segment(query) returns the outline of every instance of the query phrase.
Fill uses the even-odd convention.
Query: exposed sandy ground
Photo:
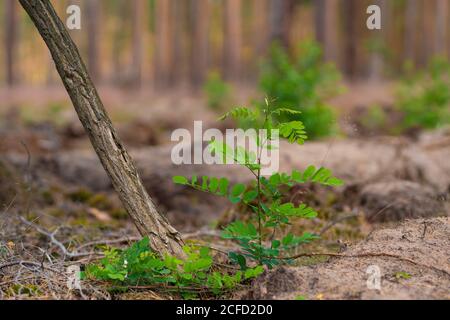
[[[340,254],[347,256],[358,256],[356,257],[332,257],[326,262],[308,266],[298,266],[282,267],[266,273],[263,278],[255,280],[251,289],[237,294],[234,298],[265,299],[295,299],[301,296],[308,299],[450,299],[450,218],[425,219],[409,220],[394,228],[376,230],[364,241],[349,247]],[[381,277],[380,290],[368,288],[367,281],[372,274],[367,272],[370,266],[379,268]]]
[[[419,135],[415,140],[405,137],[387,137],[340,139],[310,142],[303,146],[281,146],[281,170],[303,169],[309,164],[328,166],[347,183],[341,188],[323,189],[308,185],[287,191],[287,197],[293,196],[319,209],[320,217],[297,226],[313,232],[327,230],[316,250],[334,250],[336,246],[346,249],[339,254],[347,255],[370,254],[363,257],[333,257],[323,263],[323,257],[297,259],[297,266],[284,267],[270,272],[254,283],[251,289],[237,294],[235,298],[292,299],[301,296],[311,299],[334,299],[449,298],[449,257],[450,247],[449,217],[434,218],[449,214],[450,168],[450,130],[440,130]],[[47,264],[61,274],[73,259],[60,255],[62,250],[45,236],[21,223],[19,216],[24,216],[51,231],[72,251],[92,241],[126,239],[115,243],[123,246],[138,234],[124,212],[70,105],[49,116],[61,120],[63,124],[36,123],[26,126],[18,125],[24,116],[14,115],[15,105],[33,103],[32,116],[48,112],[47,98],[37,89],[24,96],[19,89],[8,97],[0,89],[0,100],[11,105],[0,111],[10,114],[2,119],[0,149],[0,264],[14,263],[0,269],[0,293],[10,298],[77,299],[82,297],[66,292],[65,277],[60,277],[52,270],[43,271],[38,267],[45,255],[57,256],[56,260]],[[203,119],[205,127],[218,127],[217,115],[200,103],[201,99],[172,97],[157,98],[146,92],[138,94],[134,102],[129,100],[130,95],[104,90],[105,103],[137,164],[145,185],[158,204],[158,208],[183,232],[195,231],[216,222],[227,211],[226,218],[235,218],[234,213],[241,214],[238,207],[229,210],[229,202],[172,184],[171,176],[180,174],[226,176],[233,182],[246,182],[252,177],[235,166],[174,166],[170,160],[170,132],[176,128],[190,128],[194,120]],[[375,102],[382,104],[391,104],[391,93],[385,88],[378,88],[375,94],[362,87],[352,89],[347,96],[336,102],[344,112]],[[381,271],[381,290],[368,290],[366,269],[371,265],[378,265]],[[377,222],[401,220],[419,217],[426,217],[373,232],[365,242],[356,242],[374,228],[380,228]],[[91,287],[87,297],[110,298],[103,290]],[[65,93],[56,88],[52,99],[68,102]],[[26,284],[25,292],[17,292],[15,282]],[[32,261],[22,266],[20,261]],[[346,248],[347,243],[357,243]],[[151,294],[146,298],[156,298]]]

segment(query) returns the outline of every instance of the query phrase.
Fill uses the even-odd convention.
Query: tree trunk
[[[322,45],[324,48],[325,46],[325,26],[326,22],[325,18],[326,10],[326,0],[315,0],[314,3],[314,17],[315,31],[315,35],[316,41]]]
[[[192,18],[192,28],[193,32],[191,50],[191,79],[194,89],[200,88],[204,82],[208,67],[208,40],[209,13],[209,0],[196,0],[191,2]]]
[[[338,0],[315,0],[315,20],[316,40],[321,44],[323,48],[323,56],[326,61],[337,61],[338,27]]]
[[[445,55],[447,46],[448,36],[448,30],[450,27],[448,24],[449,12],[449,0],[436,0],[436,16],[435,39],[435,53],[441,55]]]
[[[156,20],[155,21],[155,68],[155,85],[159,88],[167,88],[170,83],[170,75],[172,48],[170,18],[171,13],[169,0],[156,0],[155,5]]]
[[[144,188],[134,163],[119,139],[94,86],[89,76],[76,46],[56,13],[49,0],[20,0],[21,4],[31,18],[48,47],[55,62],[59,74],[70,97],[80,120],[83,125],[100,160],[125,208],[133,220],[139,231],[144,236],[149,236],[151,248],[161,255],[166,253],[173,254],[179,257],[183,257],[182,242],[180,235],[157,211],[151,199]]]
[[[346,75],[352,80],[356,76],[357,54],[357,49],[356,45],[357,41],[357,10],[356,8],[357,4],[357,0],[343,0],[344,20],[344,32],[345,36],[344,49],[344,67]]]
[[[142,76],[142,66],[143,44],[143,36],[144,20],[145,4],[144,0],[133,0],[132,3],[132,79],[133,85],[137,88],[141,88]]]
[[[410,61],[415,62],[416,42],[416,31],[418,23],[418,7],[419,5],[418,0],[409,0],[406,4],[405,20],[404,41],[405,41],[404,46],[404,59]]]
[[[183,67],[183,45],[184,19],[183,12],[185,3],[182,1],[170,1],[170,17],[171,33],[172,37],[171,40],[172,44],[170,69],[169,74],[169,83],[171,87],[175,87],[179,86],[183,79],[184,72]]]
[[[240,75],[241,47],[242,43],[241,12],[241,0],[224,0],[224,41],[223,45],[224,63],[224,77],[228,80],[240,80]]]
[[[293,0],[270,0],[270,38],[271,42],[277,42],[281,44],[284,48],[288,49],[290,46],[290,36],[291,22],[295,4]]]
[[[251,38],[250,42],[251,48],[251,59],[249,65],[245,68],[248,70],[247,79],[253,81],[257,81],[258,76],[262,59],[266,56],[267,51],[269,44],[269,33],[270,29],[269,22],[269,0],[252,0],[251,5],[251,22],[250,26],[251,34]]]
[[[421,50],[419,58],[419,63],[421,67],[425,67],[428,63],[434,52],[434,40],[432,35],[434,34],[434,23],[435,19],[433,9],[433,3],[428,0],[422,0],[421,3],[422,4],[421,13],[422,18],[421,25],[421,38],[419,41]]]
[[[110,82],[115,85],[123,85],[126,77],[126,72],[124,62],[124,49],[126,46],[127,31],[128,24],[126,23],[129,18],[128,2],[122,1],[111,1],[109,5],[112,6],[113,11],[112,16],[114,19],[114,24],[112,34],[112,47],[111,45],[112,52],[111,56],[112,62],[112,66],[110,74],[107,76]]]
[[[374,42],[371,54],[370,52],[369,71],[369,80],[373,82],[378,82],[382,79],[384,67],[384,62],[383,51],[384,47],[388,42],[388,38],[386,32],[391,26],[387,24],[390,23],[389,18],[390,9],[387,0],[377,0],[373,2],[380,7],[381,11],[381,30],[374,30],[371,32],[372,36],[372,40]]]
[[[5,46],[6,52],[5,56],[6,72],[6,81],[7,85],[11,87],[15,84],[15,72],[14,58],[16,54],[16,47],[17,25],[17,14],[15,5],[16,1],[14,0],[5,0],[5,22],[6,26],[5,35]]]
[[[94,81],[99,80],[99,67],[98,63],[99,59],[99,47],[100,39],[99,41],[100,11],[100,4],[99,0],[90,0],[86,2],[86,10],[87,32],[87,36],[88,66],[88,70],[91,77]]]

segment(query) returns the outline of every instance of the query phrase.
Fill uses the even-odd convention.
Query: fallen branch
[[[83,257],[96,254],[95,252],[72,252],[68,250],[67,249],[62,243],[55,238],[55,235],[56,231],[52,233],[33,223],[20,216],[19,215],[19,220],[20,218],[21,222],[30,227],[34,229],[41,234],[42,234],[49,238],[51,242],[55,245],[63,252],[64,256],[71,258]]]
[[[18,265],[25,266],[33,266],[38,267],[61,275],[65,275],[63,273],[59,271],[40,263],[29,261],[13,261],[15,262],[11,262],[0,265],[0,270],[6,268]]]

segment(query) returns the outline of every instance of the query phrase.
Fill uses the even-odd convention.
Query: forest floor
[[[345,180],[345,186],[334,189],[309,186],[291,188],[285,195],[294,201],[306,202],[320,211],[316,219],[291,226],[295,232],[309,231],[322,235],[320,240],[305,247],[303,253],[326,252],[330,255],[303,256],[293,265],[268,271],[243,290],[232,294],[232,298],[280,299],[392,299],[450,299],[450,206],[448,194],[450,190],[450,130],[416,133],[406,136],[391,136],[379,126],[375,128],[366,125],[365,111],[370,105],[378,104],[389,110],[392,100],[388,85],[370,89],[362,85],[348,89],[348,94],[334,101],[340,107],[342,134],[326,140],[311,142],[299,147],[281,145],[281,171],[301,169],[310,164],[326,164],[339,177]],[[111,293],[104,284],[83,282],[83,292],[67,290],[67,268],[72,265],[84,265],[99,258],[104,245],[125,246],[140,237],[129,220],[89,144],[88,140],[61,87],[46,93],[28,88],[25,95],[22,88],[15,91],[0,90],[1,137],[0,150],[0,299],[74,299],[87,298],[106,299],[173,298],[156,291],[131,290],[126,293]],[[233,181],[248,181],[249,177],[234,166],[174,166],[170,160],[170,133],[177,128],[192,128],[193,120],[203,120],[205,128],[216,127],[223,129],[232,124],[216,122],[218,112],[207,108],[201,99],[180,93],[159,98],[146,93],[135,94],[135,99],[104,87],[100,92],[122,138],[136,161],[145,185],[161,211],[189,239],[216,243],[225,247],[229,244],[218,239],[218,227],[245,213],[241,208],[172,184],[171,177],[178,174],[210,174],[227,177]],[[371,289],[366,284],[373,270],[380,271],[380,289]],[[240,98],[245,101],[247,92]]]

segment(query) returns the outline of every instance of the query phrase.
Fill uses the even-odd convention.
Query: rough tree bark
[[[159,214],[143,185],[133,161],[119,139],[94,86],[76,46],[55,11],[49,0],[20,0],[21,4],[32,20],[48,47],[55,62],[59,74],[70,97],[80,120],[83,125],[100,160],[125,208],[133,220],[139,231],[144,236],[149,236],[151,248],[160,254],[169,253],[183,258],[182,241],[179,232],[171,226],[166,219]]]

